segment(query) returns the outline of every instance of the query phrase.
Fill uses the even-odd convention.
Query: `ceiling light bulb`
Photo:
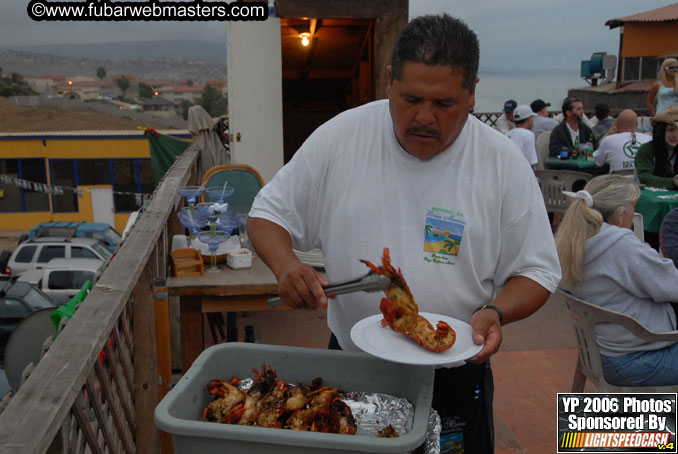
[[[301,39],[302,45],[305,47],[309,45],[310,41],[310,33],[306,32],[304,32],[299,35]]]

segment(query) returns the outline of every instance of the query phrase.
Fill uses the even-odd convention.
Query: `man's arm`
[[[523,276],[514,276],[507,281],[502,291],[491,304],[498,307],[501,311],[503,317],[502,324],[506,324],[520,320],[527,317],[538,310],[546,301],[550,295],[549,291],[533,280]],[[472,358],[469,362],[478,363],[484,362],[498,351],[502,340],[502,330],[499,321],[499,316],[493,309],[485,309],[477,312],[471,317],[471,325],[473,329],[473,339],[476,344],[486,343],[483,348],[476,357]]]
[[[277,279],[279,294],[283,302],[292,307],[303,307],[314,308],[327,305],[327,298],[321,286],[329,284],[324,277],[312,267],[301,263],[294,252],[292,246],[292,240],[290,235],[284,228],[273,222],[260,218],[249,217],[247,225],[248,234],[257,254],[272,271]]]
[[[568,143],[565,139],[562,133],[562,129],[558,125],[552,129],[552,130],[549,142],[549,157],[558,157],[561,150],[566,149],[571,149]]]

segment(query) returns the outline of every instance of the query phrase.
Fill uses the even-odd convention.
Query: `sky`
[[[409,0],[409,17],[446,12],[463,20],[478,34],[481,48],[481,70],[500,72],[508,68],[511,72],[554,71],[566,68],[578,70],[580,60],[590,59],[592,53],[601,51],[617,55],[619,43],[619,28],[611,30],[604,25],[607,20],[641,12],[668,5],[671,1],[645,0]],[[123,41],[150,41],[168,39],[219,41],[225,39],[225,27],[223,22],[35,22],[28,17],[26,8],[29,0],[0,0],[0,46],[17,46],[51,44],[101,43]]]

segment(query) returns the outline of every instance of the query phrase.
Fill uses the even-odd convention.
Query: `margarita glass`
[[[220,244],[228,239],[229,235],[224,232],[220,231],[214,232],[207,231],[203,231],[198,233],[198,239],[202,242],[208,245],[209,250],[211,255],[210,258],[210,268],[207,269],[207,272],[221,272],[217,265],[217,260],[216,255]]]
[[[185,197],[188,204],[192,212],[193,211],[197,198],[205,192],[205,187],[201,186],[182,186],[177,188],[177,192],[182,196]]]
[[[177,214],[179,220],[183,226],[189,229],[190,233],[190,240],[194,241],[200,229],[208,225],[209,221],[209,214],[207,209],[203,207],[199,207],[197,208],[188,206],[190,207],[183,207]],[[190,243],[188,245],[190,248]]]

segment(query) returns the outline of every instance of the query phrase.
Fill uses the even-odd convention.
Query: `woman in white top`
[[[678,105],[678,60],[672,58],[668,58],[662,64],[659,73],[659,79],[652,86],[648,94],[647,105],[652,117],[660,113],[667,107],[673,105]],[[657,104],[656,110],[654,106],[655,99]]]

